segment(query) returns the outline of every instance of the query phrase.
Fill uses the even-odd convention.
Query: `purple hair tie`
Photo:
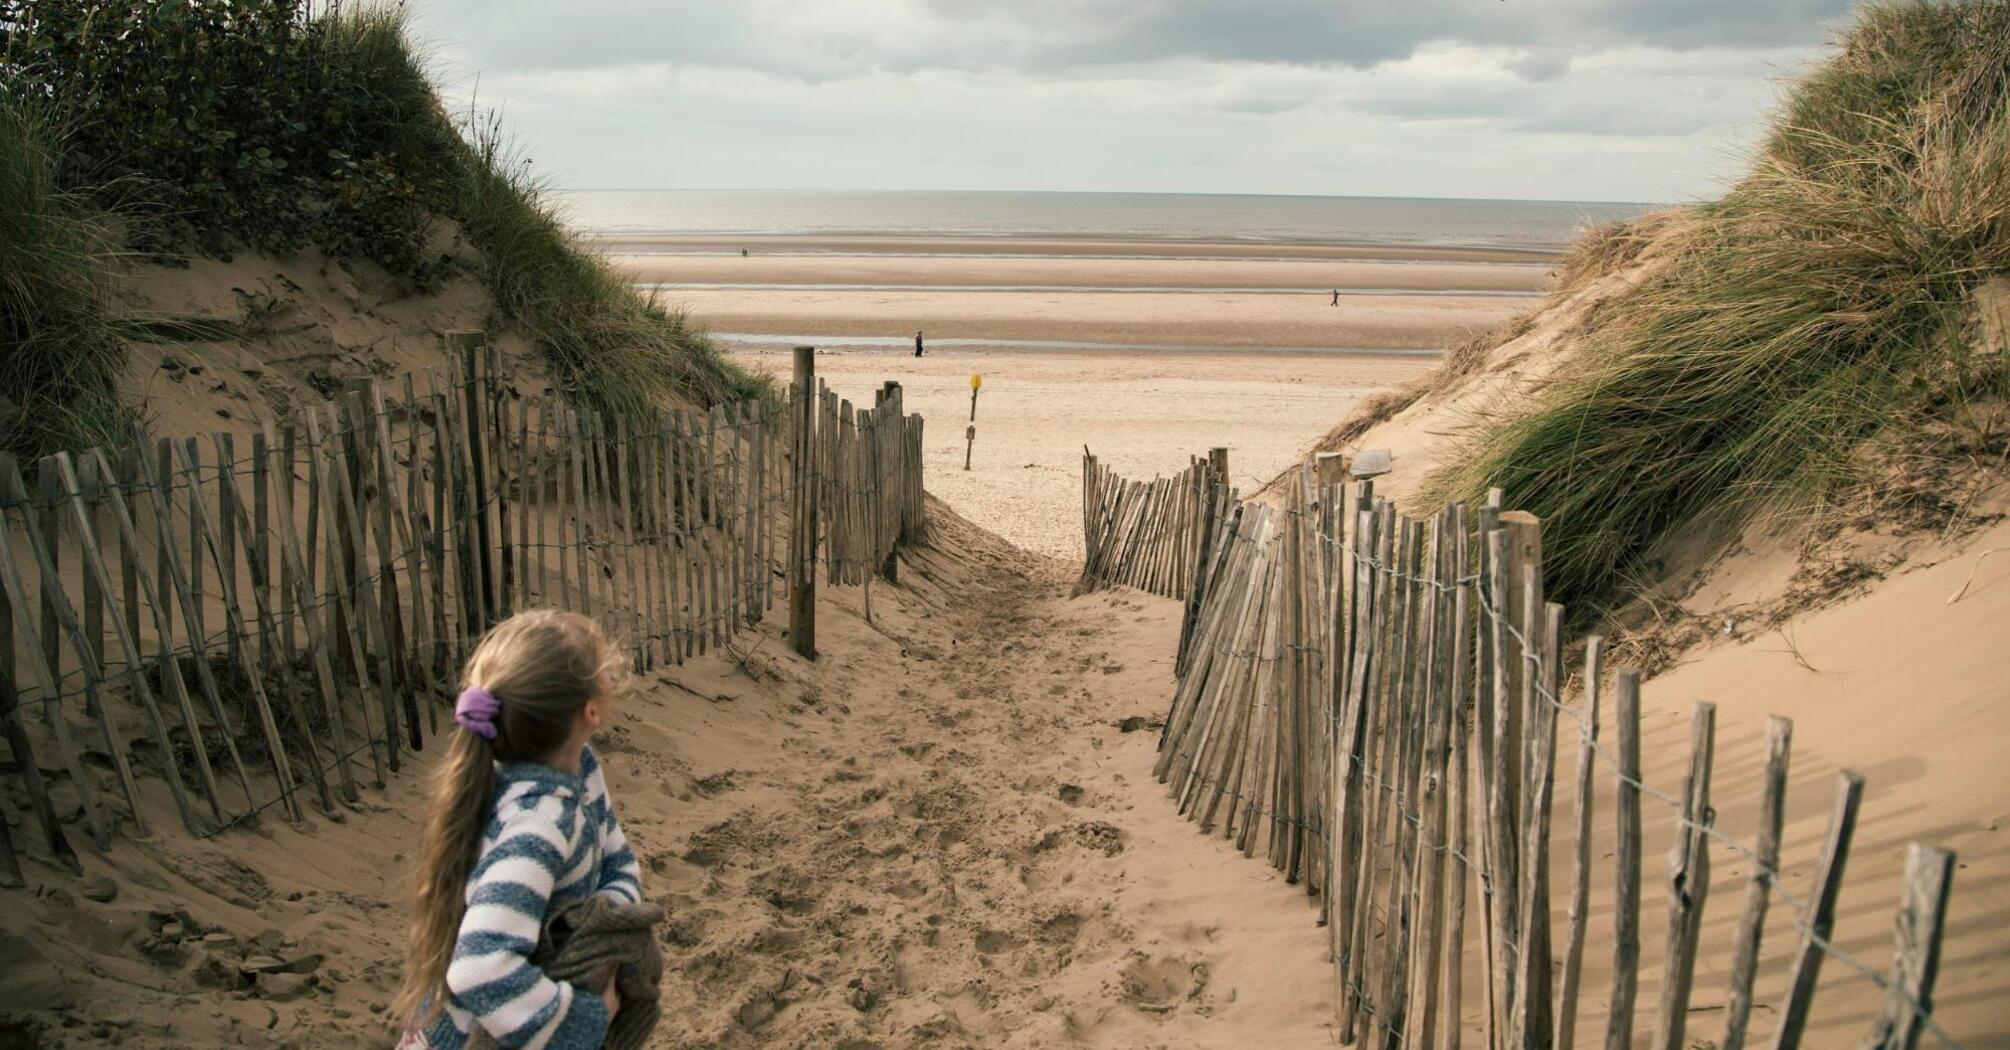
[[[456,722],[464,729],[477,734],[492,741],[497,735],[495,719],[500,710],[500,701],[485,689],[477,686],[464,689],[458,696],[454,714]]]

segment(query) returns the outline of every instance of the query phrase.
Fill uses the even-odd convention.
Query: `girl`
[[[405,978],[392,1012],[408,1026],[400,1048],[462,1050],[477,1025],[503,1047],[598,1048],[619,1005],[610,975],[604,987],[583,988],[552,980],[530,963],[546,913],[553,905],[595,893],[625,905],[640,902],[639,867],[612,809],[597,758],[586,742],[606,722],[623,673],[623,658],[592,620],[577,614],[541,609],[512,616],[485,635],[465,668],[448,754],[436,773],[430,812],[413,873],[415,916],[409,932]]]

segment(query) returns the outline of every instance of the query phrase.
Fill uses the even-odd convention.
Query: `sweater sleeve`
[[[596,894],[623,905],[642,901],[639,863],[626,838],[614,809],[597,756],[590,747],[583,752],[581,765],[584,778],[588,813],[598,815],[602,855]]]
[[[544,1047],[553,1050],[600,1047],[610,1021],[604,1002],[595,994],[549,978],[531,962],[556,878],[564,865],[566,841],[559,828],[562,799],[546,796],[530,808],[507,807],[499,816],[503,823],[493,844],[482,854],[470,876],[468,902],[445,980],[453,1003],[473,1015],[474,1022],[503,1048]]]

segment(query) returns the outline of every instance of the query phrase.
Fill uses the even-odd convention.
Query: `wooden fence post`
[[[1661,1050],[1686,1050],[1684,1035],[1698,939],[1709,886],[1709,862],[1706,830],[1711,819],[1708,799],[1713,760],[1715,711],[1713,703],[1695,704],[1691,730],[1692,756],[1684,784],[1682,820],[1678,841],[1669,858],[1669,919],[1656,1032],[1652,1045]]]
[[[1615,729],[1617,739],[1615,805],[1616,817],[1614,939],[1611,992],[1605,1050],[1632,1050],[1640,941],[1640,901],[1641,849],[1639,697],[1640,675],[1628,670],[1618,675],[1615,693]]]
[[[1895,925],[1897,944],[1885,999],[1864,1050],[1912,1050],[1931,1008],[1931,995],[1938,969],[1942,930],[1955,862],[1954,853],[1913,843],[1908,848],[1900,910]]]
[[[497,609],[489,523],[490,510],[487,465],[489,457],[487,373],[484,334],[479,331],[456,330],[444,334],[449,360],[462,362],[464,395],[461,407],[465,425],[466,452],[472,464],[467,483],[472,487],[472,519],[463,534],[471,536],[474,549],[470,555],[476,577],[472,590],[473,610],[480,620],[469,627],[470,637],[478,637],[495,622]]]
[[[1764,774],[1760,829],[1744,913],[1739,922],[1732,951],[1732,977],[1725,1008],[1726,1016],[1724,1033],[1718,1041],[1718,1050],[1743,1050],[1752,1002],[1752,984],[1756,975],[1761,938],[1771,882],[1777,876],[1792,724],[1784,718],[1772,717],[1768,725],[1768,758]]]
[[[1823,944],[1832,933],[1836,906],[1864,786],[1863,777],[1845,769],[1837,776],[1837,790],[1828,833],[1816,879],[1810,917],[1792,972],[1787,996],[1781,1007],[1772,1050],[1796,1050],[1800,1043],[1823,960],[1827,957]]]
[[[1555,1050],[1574,1050],[1578,995],[1590,895],[1594,776],[1601,693],[1603,638],[1594,635],[1588,639],[1584,667],[1584,698],[1576,779],[1572,887],[1568,915],[1570,923],[1561,968],[1555,1015]]]
[[[791,493],[790,592],[789,632],[793,649],[804,658],[814,660],[817,656],[815,640],[815,556],[818,525],[818,487],[820,483],[816,468],[815,416],[816,398],[814,347],[802,346],[794,349],[795,436]]]

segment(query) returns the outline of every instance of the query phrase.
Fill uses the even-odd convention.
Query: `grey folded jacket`
[[[529,960],[552,979],[574,984],[578,995],[599,995],[609,968],[617,968],[616,985],[621,1004],[602,1045],[607,1050],[640,1050],[659,1020],[663,958],[653,929],[665,917],[660,906],[652,903],[621,904],[591,895],[553,908],[545,919],[538,944]],[[496,1050],[494,1040],[477,1026],[467,1045],[469,1050]]]

